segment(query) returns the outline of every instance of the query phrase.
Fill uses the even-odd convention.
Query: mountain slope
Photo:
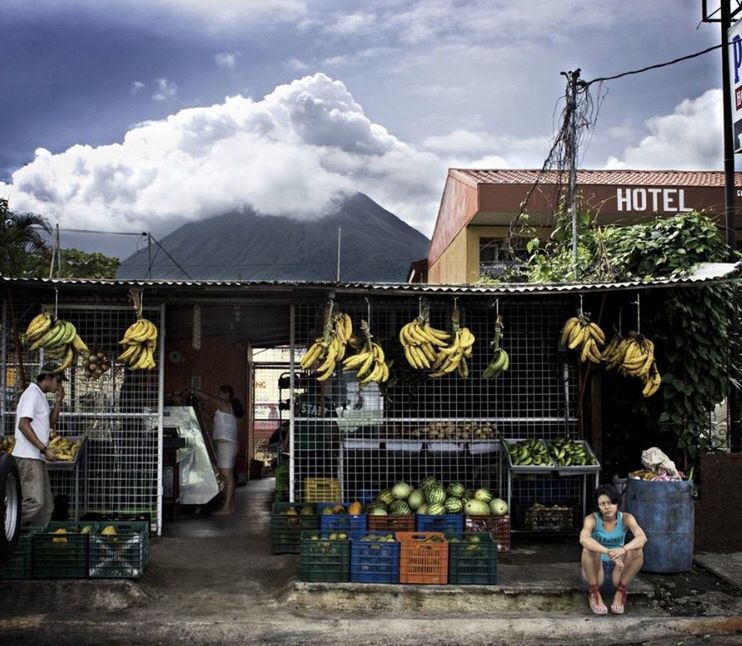
[[[229,213],[182,226],[159,241],[169,254],[195,279],[295,280],[318,281],[334,281],[336,274],[338,225],[342,227],[340,281],[363,281],[404,282],[410,262],[426,256],[429,243],[427,238],[363,194],[358,193],[344,201],[335,212],[316,220],[301,221],[279,216],[260,216],[251,211]],[[118,278],[146,278],[148,271],[148,251],[144,249],[124,260],[118,271]],[[184,278],[183,273],[161,249],[153,247],[152,278]]]

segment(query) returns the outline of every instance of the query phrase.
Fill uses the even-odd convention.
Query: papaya
[[[357,515],[362,514],[363,509],[362,505],[359,501],[355,501],[348,507],[348,514],[353,515]]]

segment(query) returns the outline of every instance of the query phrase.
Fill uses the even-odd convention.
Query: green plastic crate
[[[449,584],[469,584],[492,585],[497,584],[497,545],[488,533],[465,533],[462,535],[448,536],[449,546],[449,571],[448,580]]]
[[[301,549],[300,580],[307,582],[348,582],[350,578],[350,540],[331,540],[328,534],[323,534],[318,531],[312,531],[304,530],[301,537]]]
[[[43,531],[44,527],[39,527],[21,530],[15,550],[11,558],[5,563],[0,566],[0,579],[31,579],[33,575],[32,566],[32,557],[33,547],[31,538],[33,534]]]
[[[289,491],[289,469],[287,465],[280,465],[274,470],[275,480],[275,500],[281,502],[288,501]]]
[[[99,524],[88,522],[50,522],[43,531],[32,535],[32,570],[33,578],[88,578],[88,569],[89,538],[91,533],[97,531]],[[65,534],[56,534],[54,530],[63,529],[67,530]],[[91,527],[90,533],[81,533],[82,528]]]
[[[276,502],[273,506],[271,517],[271,550],[273,554],[290,553],[301,554],[301,540],[302,530],[319,530],[319,518],[316,514],[316,506],[310,503],[298,504],[282,502]],[[303,508],[311,508],[314,514],[308,515],[301,513]],[[295,509],[298,515],[288,515],[282,513],[290,509]]]
[[[129,522],[114,521],[99,523],[98,531],[89,536],[89,577],[94,578],[137,578],[143,575],[149,556],[149,523],[145,521],[135,521]],[[107,527],[113,527],[117,532],[112,535],[105,535],[101,532]]]

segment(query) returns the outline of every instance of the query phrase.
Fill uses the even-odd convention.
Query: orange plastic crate
[[[369,531],[384,532],[414,532],[415,528],[415,517],[411,515],[409,516],[389,516],[391,515],[382,516],[368,515],[368,527]]]
[[[397,532],[396,536],[401,545],[400,554],[400,583],[417,584],[429,584],[438,585],[447,584],[448,578],[448,545],[442,532]],[[440,541],[428,542],[431,537],[437,537]]]

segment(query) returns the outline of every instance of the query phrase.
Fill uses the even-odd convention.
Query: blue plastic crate
[[[416,515],[416,531],[421,532],[438,532],[460,534],[464,532],[464,514],[457,514],[432,515],[420,514]]]
[[[351,582],[374,583],[399,583],[400,544],[396,542],[366,541],[360,539],[365,535],[361,535],[357,540],[355,536],[351,542],[351,565],[350,578]],[[372,535],[386,537],[384,533],[368,533],[364,536]]]
[[[333,532],[364,532],[368,530],[367,514],[349,515],[351,514],[322,514],[323,509],[340,504],[347,508],[349,504],[337,503],[317,503],[317,512],[319,516],[319,526],[322,533]]]

